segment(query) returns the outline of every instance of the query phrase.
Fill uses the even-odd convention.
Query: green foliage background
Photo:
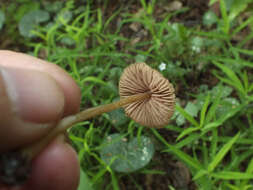
[[[160,70],[162,74],[172,82],[176,89],[177,101],[176,111],[170,124],[163,129],[151,129],[143,127],[127,118],[122,110],[106,114],[89,121],[81,122],[69,131],[69,135],[78,153],[82,171],[80,189],[121,189],[123,181],[127,179],[135,189],[146,189],[140,182],[147,174],[157,178],[166,176],[173,179],[167,169],[158,169],[156,159],[165,154],[170,157],[170,165],[179,161],[185,165],[190,173],[192,186],[186,181],[182,188],[212,190],[217,189],[248,190],[253,188],[252,182],[253,176],[252,142],[253,136],[253,49],[253,19],[252,10],[253,4],[251,0],[213,0],[209,1],[209,7],[196,24],[188,26],[188,21],[181,22],[175,19],[191,11],[191,7],[184,6],[175,10],[158,12],[165,6],[169,6],[167,1],[149,1],[141,0],[136,3],[136,11],[130,11],[134,6],[133,2],[119,4],[115,7],[111,5],[109,1],[40,1],[19,0],[14,2],[2,3],[0,10],[0,25],[2,46],[13,50],[17,50],[45,59],[58,65],[68,71],[80,87],[82,92],[82,109],[111,102],[118,98],[118,80],[124,68],[131,63],[144,61],[154,68]],[[131,173],[117,173],[110,164],[100,157],[100,153],[105,147],[103,139],[116,132],[128,140],[145,136],[151,138],[156,150],[152,160],[145,167]],[[168,189],[180,189],[174,183],[168,183]],[[216,14],[210,7],[214,5],[219,8]]]

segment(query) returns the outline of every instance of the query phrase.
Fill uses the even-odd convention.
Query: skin
[[[39,140],[49,133],[51,129],[55,126],[55,123],[65,116],[78,112],[80,103],[80,90],[72,78],[63,70],[54,64],[23,54],[10,51],[6,51],[0,50],[0,143],[0,153],[16,148],[22,147]],[[64,190],[76,190],[79,182],[79,165],[76,153],[66,141],[64,135],[60,135],[52,142],[33,160],[31,176],[24,185],[15,187],[7,187],[0,183],[0,190],[41,190],[39,189],[55,190],[59,189]]]

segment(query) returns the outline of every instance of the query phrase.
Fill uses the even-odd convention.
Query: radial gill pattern
[[[125,98],[129,96],[147,92],[151,93],[150,98],[146,99],[126,105],[124,108],[127,115],[138,123],[145,126],[158,128],[163,127],[168,124],[169,120],[173,114],[174,110],[175,98],[174,89],[171,83],[165,78],[157,71],[153,69],[144,63],[135,63],[126,68],[123,73],[120,80],[119,85],[119,92],[121,98]]]

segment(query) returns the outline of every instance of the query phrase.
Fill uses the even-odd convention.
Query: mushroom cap
[[[146,99],[129,104],[124,107],[126,115],[127,115],[138,123],[145,126],[159,128],[163,127],[168,124],[170,119],[174,112],[175,98],[174,89],[171,83],[165,78],[156,70],[153,69],[144,63],[136,63],[129,66],[124,70],[119,83],[119,89],[120,97],[124,98],[141,93],[150,92],[150,97]]]

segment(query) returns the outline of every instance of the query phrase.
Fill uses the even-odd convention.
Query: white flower
[[[201,49],[200,47],[196,46],[192,46],[192,50],[197,53],[200,53]]]
[[[163,61],[159,66],[159,70],[162,71],[166,69],[166,65]]]

